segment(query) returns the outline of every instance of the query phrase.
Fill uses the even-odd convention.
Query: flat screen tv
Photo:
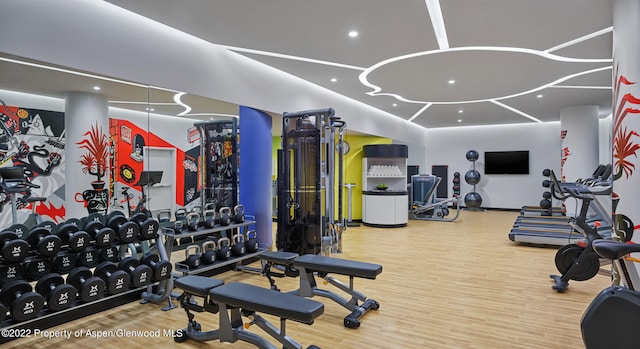
[[[484,153],[484,174],[529,174],[529,151],[492,151]]]

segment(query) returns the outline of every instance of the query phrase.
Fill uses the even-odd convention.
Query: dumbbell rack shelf
[[[237,264],[247,259],[259,257],[266,249],[260,249],[253,253],[247,253],[239,257],[232,257],[226,260],[222,261],[217,261],[212,264],[208,265],[201,265],[197,268],[191,269],[185,264],[180,262],[177,262],[176,261],[174,271],[182,273],[182,276],[193,275],[202,273],[234,264]]]
[[[98,300],[87,303],[81,303],[77,302],[70,308],[50,313],[45,308],[36,318],[18,323],[13,322],[9,319],[0,322],[0,328],[4,329],[29,330],[33,336],[33,329],[45,329],[60,325],[79,318],[105,310],[140,299],[140,295],[147,287],[141,287],[128,290],[118,294],[106,296]],[[8,342],[18,338],[10,337],[0,337],[0,344]],[[157,285],[157,282],[151,285]]]

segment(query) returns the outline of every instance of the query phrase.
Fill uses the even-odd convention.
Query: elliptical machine
[[[552,183],[552,188],[551,192],[554,198],[565,201],[568,197],[573,197],[582,201],[582,203],[579,215],[571,220],[570,223],[575,230],[583,234],[585,240],[574,244],[569,244],[562,247],[557,251],[555,258],[555,263],[557,268],[561,275],[549,275],[555,282],[552,289],[558,292],[564,292],[568,287],[569,280],[584,281],[593,278],[600,270],[600,257],[593,249],[593,242],[604,238],[597,232],[598,223],[591,225],[587,223],[586,218],[588,214],[590,205],[595,198],[593,195],[609,195],[612,191],[612,187],[610,182],[601,182],[596,186],[591,187],[582,185],[574,185],[570,184],[561,186],[552,170],[550,176]]]

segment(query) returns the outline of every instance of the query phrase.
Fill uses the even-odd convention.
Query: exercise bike
[[[611,286],[601,291],[593,300],[585,311],[581,320],[581,331],[584,344],[587,349],[635,349],[640,348],[640,336],[635,332],[640,322],[640,292],[635,289],[640,283],[634,264],[640,260],[630,257],[630,253],[640,253],[640,244],[608,240],[598,240],[593,242],[593,248],[601,257],[612,261],[617,270],[623,274],[625,287],[621,286]]]
[[[134,185],[140,187],[141,195],[136,206],[132,206],[131,202],[135,196],[129,192],[130,187],[124,186],[121,189],[121,195],[127,203],[127,212],[129,213],[129,217],[133,217],[136,213],[144,213],[148,217],[152,217],[152,213],[146,206],[148,199],[145,189],[161,182],[163,171],[143,171],[140,176],[139,182]]]
[[[31,190],[40,188],[40,186],[32,183],[29,179],[29,173],[22,167],[4,167],[0,169],[0,177],[2,177],[2,181],[0,181],[0,192],[1,202],[0,211],[1,213],[7,200],[11,202],[12,218],[12,225],[19,224],[17,216],[17,210],[32,205],[32,211],[24,223],[29,229],[36,225],[42,223],[42,219],[40,215],[35,212],[35,203],[47,201],[45,197],[37,197],[31,196]],[[21,193],[21,198],[16,196]]]
[[[581,233],[585,239],[574,244],[569,244],[562,247],[557,251],[555,258],[555,263],[557,268],[561,275],[550,275],[550,278],[555,282],[552,289],[558,292],[564,292],[568,287],[569,280],[584,281],[592,278],[600,272],[600,257],[593,249],[593,242],[604,238],[598,233],[599,221],[589,225],[586,220],[592,201],[596,199],[594,195],[603,195],[610,194],[612,190],[610,182],[603,182],[595,187],[567,184],[569,185],[561,186],[552,170],[550,176],[552,183],[552,188],[551,192],[554,197],[559,200],[565,200],[570,197],[578,199],[582,201],[582,203],[579,215],[572,219],[570,223],[573,229]]]

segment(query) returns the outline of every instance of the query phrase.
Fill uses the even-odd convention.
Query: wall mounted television
[[[484,153],[484,174],[529,174],[529,151],[491,151]]]

